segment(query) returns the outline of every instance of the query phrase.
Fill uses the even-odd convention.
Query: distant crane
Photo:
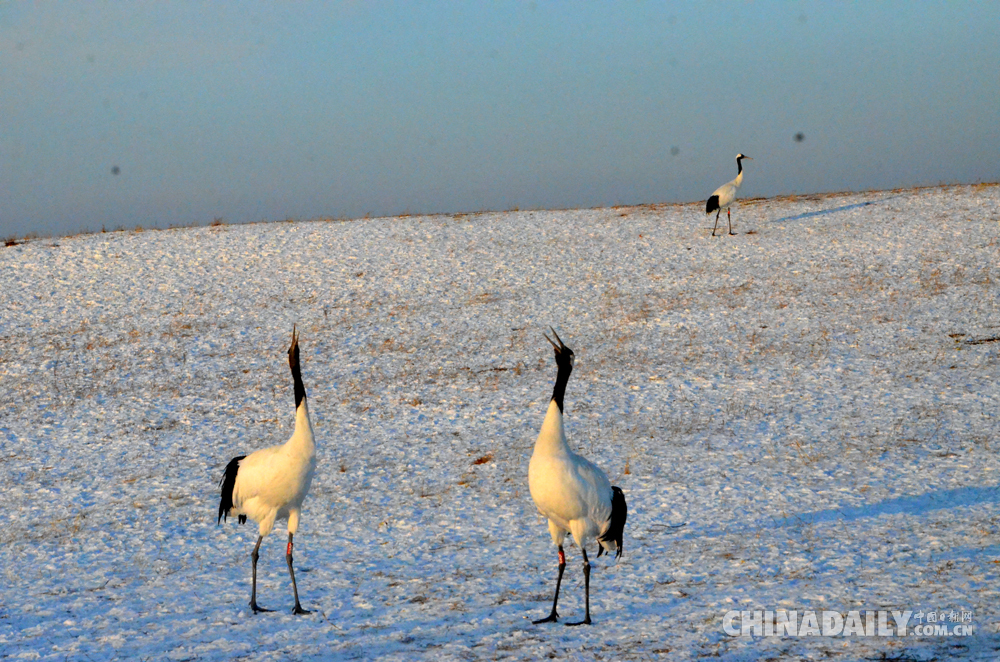
[[[245,523],[248,516],[259,524],[259,536],[251,556],[253,566],[251,599],[249,604],[254,613],[272,611],[261,607],[256,603],[257,564],[261,542],[271,532],[276,519],[288,519],[288,537],[286,561],[291,579],[295,603],[292,614],[309,614],[300,604],[293,568],[293,534],[297,531],[302,503],[309,490],[316,466],[314,436],[308,412],[306,394],[300,371],[298,337],[293,326],[292,342],[288,351],[289,363],[293,379],[296,413],[294,433],[286,443],[258,450],[246,456],[235,457],[230,461],[220,482],[221,492],[218,524],[231,514],[238,515],[240,525]]]
[[[540,513],[548,519],[549,532],[558,549],[558,577],[550,616],[534,621],[534,624],[558,621],[557,605],[565,564],[563,542],[567,533],[571,533],[582,552],[585,587],[585,620],[567,625],[590,624],[589,586],[590,568],[585,545],[595,538],[598,544],[598,559],[605,550],[620,557],[623,551],[623,531],[627,516],[627,507],[623,491],[612,485],[604,472],[595,465],[571,450],[566,441],[563,425],[563,403],[566,386],[574,364],[574,354],[551,329],[558,343],[545,336],[554,348],[558,371],[553,394],[529,464],[529,491]]]
[[[713,210],[718,212],[712,234],[714,238],[720,214],[722,208],[726,208],[729,225],[729,234],[734,235],[731,224],[731,216],[730,207],[735,202],[739,188],[743,180],[743,170],[741,161],[744,159],[753,160],[753,159],[740,153],[736,156],[736,160],[738,167],[738,174],[735,179],[721,186],[708,198],[706,206],[706,214],[710,214]]]

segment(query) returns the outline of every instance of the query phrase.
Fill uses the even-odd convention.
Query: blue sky
[[[0,236],[107,229],[250,221],[521,208],[556,208],[699,200],[736,175],[735,153],[752,155],[741,195],[754,196],[1000,180],[1000,6],[996,3],[587,2],[85,3],[72,1],[46,4],[0,3]]]

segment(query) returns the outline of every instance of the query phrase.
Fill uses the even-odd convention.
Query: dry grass
[[[472,297],[469,301],[470,304],[475,305],[494,303],[500,300],[500,296],[498,294],[487,292],[483,292]]]

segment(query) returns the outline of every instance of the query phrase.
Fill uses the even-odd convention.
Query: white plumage
[[[612,487],[605,473],[590,461],[570,450],[565,437],[561,412],[555,401],[551,401],[529,465],[529,491],[540,513],[548,519],[550,532],[554,543],[561,547],[567,534],[571,534],[581,548],[607,531],[610,522]],[[602,547],[611,554],[617,551],[615,540],[599,541]]]
[[[298,338],[293,328],[292,344],[289,349],[289,364],[293,378],[296,407],[295,431],[286,443],[258,450],[249,455],[232,458],[221,481],[220,521],[231,515],[238,515],[241,525],[249,517],[259,524],[259,537],[252,553],[253,575],[250,605],[254,613],[268,610],[256,605],[256,570],[261,542],[272,530],[277,520],[287,519],[288,539],[286,550],[286,561],[291,579],[295,603],[292,613],[301,614],[311,613],[300,606],[293,568],[293,535],[297,530],[303,501],[309,490],[316,466],[314,434],[309,416],[306,395],[300,372]]]
[[[589,605],[589,581],[590,567],[585,546],[596,539],[598,546],[598,557],[605,551],[621,556],[623,549],[622,536],[627,514],[627,507],[622,489],[612,486],[605,473],[594,464],[571,450],[566,441],[563,425],[563,396],[575,360],[572,350],[565,346],[553,330],[559,344],[546,337],[555,349],[558,372],[553,394],[529,464],[529,491],[540,513],[548,519],[548,527],[554,544],[558,547],[559,571],[552,610],[549,616],[534,622],[540,623],[558,620],[557,605],[561,581],[565,566],[563,543],[567,534],[571,534],[582,551],[585,582],[586,615],[583,621],[569,625],[591,624]]]
[[[706,214],[710,214],[712,210],[718,212],[712,234],[713,238],[714,237],[722,207],[727,210],[727,216],[729,224],[729,234],[734,235],[731,224],[731,213],[730,208],[737,198],[738,190],[742,183],[743,179],[743,170],[741,161],[744,159],[753,160],[751,157],[746,156],[741,153],[736,156],[738,168],[738,174],[735,179],[721,186],[708,198],[706,206]]]

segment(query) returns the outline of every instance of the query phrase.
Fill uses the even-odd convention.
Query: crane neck
[[[742,167],[741,158],[737,158],[738,172],[738,176],[742,176]]]
[[[294,430],[290,439],[286,442],[286,446],[306,455],[313,455],[315,452],[315,440],[307,405],[307,398],[303,398],[296,409],[296,414]]]
[[[560,414],[564,411],[564,396],[567,385],[572,369],[572,365],[568,362],[563,362],[558,364],[558,371],[556,380],[553,391],[552,400],[558,407]]]
[[[565,436],[563,424],[563,413],[554,400],[549,403],[547,412],[535,444],[534,455],[562,455],[570,452]]]

